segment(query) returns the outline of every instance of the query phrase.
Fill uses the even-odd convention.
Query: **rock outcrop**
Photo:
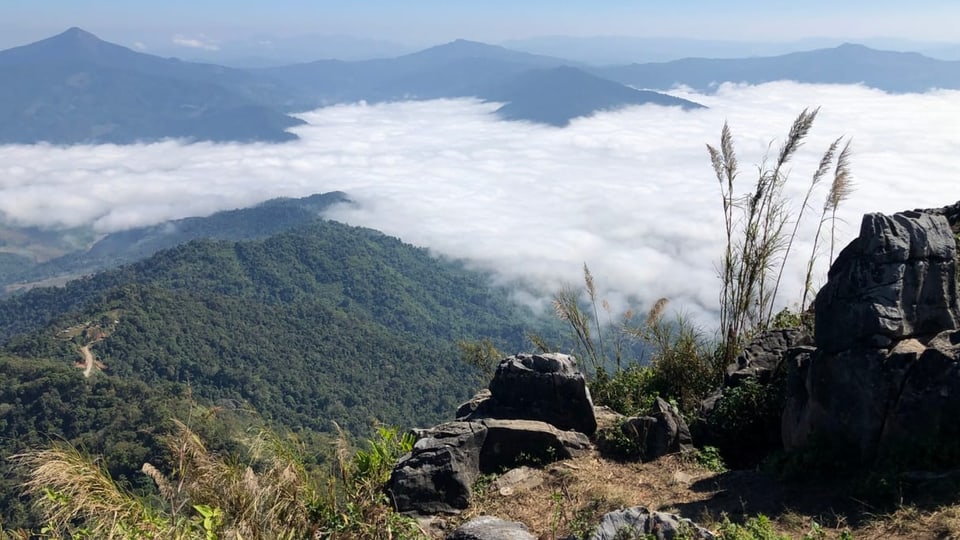
[[[469,506],[472,486],[481,474],[501,472],[522,465],[542,465],[582,454],[592,447],[587,433],[596,431],[596,418],[583,374],[578,371],[574,357],[561,354],[522,354],[502,359],[488,390],[458,408],[456,421],[414,432],[418,439],[411,453],[401,458],[394,468],[387,486],[395,507],[401,512],[435,513],[455,513]]]
[[[829,280],[816,299],[816,350],[799,354],[790,364],[786,403],[782,418],[782,436],[785,447],[791,449],[822,441],[846,450],[847,456],[864,464],[883,457],[896,457],[902,465],[953,464],[960,461],[960,378],[960,306],[957,294],[957,254],[954,233],[960,223],[960,203],[931,212],[914,211],[888,216],[869,214],[863,219],[859,237],[843,250],[829,273]]]
[[[935,335],[941,331],[957,329],[960,318],[957,301],[956,243],[946,216],[913,211],[892,215],[868,214],[863,218],[859,236],[840,253],[829,272],[828,281],[816,297],[816,345],[820,351],[831,353],[860,348],[886,348],[903,339]]]
[[[782,449],[781,425],[787,365],[799,354],[813,350],[813,338],[805,329],[776,329],[759,334],[744,349],[734,362],[727,367],[723,385],[700,403],[700,421],[693,425],[694,437],[699,444],[718,448],[725,461],[733,467],[752,467],[772,452]]]
[[[416,432],[418,439],[411,453],[401,458],[392,473],[387,487],[395,506],[400,512],[439,513],[455,513],[468,507],[473,484],[481,474],[498,472],[526,464],[544,464],[581,455],[590,449],[590,441],[584,434],[572,431],[561,431],[546,423],[526,420],[485,419],[476,421],[455,421]]]
[[[798,347],[807,347],[813,345],[813,338],[806,330],[797,328],[775,329],[762,333],[751,341],[738,356],[735,362],[727,367],[724,383],[725,388],[736,386],[744,379],[753,378],[762,384],[770,383],[775,374],[779,372],[787,352]]]
[[[394,468],[387,486],[395,507],[400,511],[416,511],[422,513],[455,513],[468,507],[472,486],[480,474],[480,453],[487,436],[487,428],[481,424],[465,422],[452,422],[419,432],[417,441],[411,453],[401,458]]]
[[[607,513],[599,523],[587,540],[618,540],[624,538],[654,538],[658,540],[671,540],[678,537],[685,538],[707,540],[713,540],[716,536],[708,530],[695,524],[690,520],[675,515],[662,512],[650,511],[642,507],[634,507]]]
[[[489,394],[483,392],[457,410],[457,420],[473,420],[482,418],[535,420],[545,422],[563,430],[574,430],[591,436],[597,428],[591,397],[584,377],[577,367],[575,357],[557,353],[543,354],[521,354],[509,357],[501,361],[489,386]]]

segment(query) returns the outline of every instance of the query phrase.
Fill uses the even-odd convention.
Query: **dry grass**
[[[53,532],[69,531],[71,525],[77,522],[87,523],[90,536],[96,538],[123,538],[135,533],[143,538],[162,537],[165,532],[157,515],[136,497],[118,487],[100,463],[93,462],[72,446],[58,445],[49,449],[14,457],[30,469],[29,479],[24,486],[25,492],[34,496],[36,503],[43,511]]]
[[[813,522],[819,524],[827,538],[837,538],[846,530],[857,540],[960,539],[960,504],[930,509],[902,506],[894,512],[877,513],[864,503],[841,495],[829,487],[794,486],[786,485],[760,471],[711,472],[687,457],[669,456],[650,463],[618,463],[593,455],[552,464],[541,471],[543,483],[535,488],[502,493],[490,482],[476,496],[472,507],[459,516],[445,518],[443,530],[432,531],[433,538],[441,538],[459,524],[477,516],[488,515],[525,523],[534,535],[542,539],[564,538],[596,523],[604,513],[624,507],[637,506],[679,514],[715,531],[726,516],[736,523],[762,513],[769,517],[778,533],[799,539],[811,531]]]

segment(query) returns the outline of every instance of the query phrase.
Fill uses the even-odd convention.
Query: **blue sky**
[[[960,41],[956,29],[960,21],[960,3],[955,0],[870,1],[812,0],[801,2],[738,0],[634,0],[548,1],[544,0],[504,1],[423,0],[419,1],[373,0],[355,1],[299,0],[0,0],[0,48],[46,37],[72,26],[80,26],[105,38],[129,43],[141,39],[164,39],[177,35],[223,41],[263,34],[281,37],[305,34],[349,35],[416,44],[445,42],[459,37],[491,42],[542,35],[620,35],[716,39],[780,41],[816,37],[858,38],[882,36],[930,41]]]

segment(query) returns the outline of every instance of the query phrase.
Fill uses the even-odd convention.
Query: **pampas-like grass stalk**
[[[830,169],[842,138],[834,141],[822,157],[801,205],[791,232],[786,228],[791,218],[788,201],[783,191],[787,178],[786,167],[805,141],[819,112],[819,109],[805,109],[798,115],[777,152],[772,167],[764,160],[758,168],[757,180],[752,191],[742,196],[734,195],[734,185],[738,172],[731,131],[727,123],[722,127],[720,147],[707,146],[714,172],[720,184],[725,226],[726,244],[719,270],[721,280],[720,303],[720,329],[723,361],[733,362],[744,341],[756,332],[767,328],[773,319],[774,306],[786,264],[802,218],[814,190]],[[835,184],[840,179],[839,190],[828,195],[827,204],[836,201],[830,215],[835,218],[835,208],[850,192],[843,189],[848,178],[849,144],[836,159]]]
[[[823,225],[827,221],[831,221],[829,261],[833,261],[834,255],[835,239],[836,213],[840,204],[850,196],[853,188],[850,168],[851,142],[848,140],[837,158],[833,180],[823,206],[819,223],[815,235],[812,251],[808,261],[804,284],[804,290],[800,306],[802,312],[806,309],[808,294],[812,292],[812,278],[813,268],[817,255]]]
[[[651,328],[661,320],[669,301],[667,297],[663,297],[658,299],[648,312],[644,327]]]
[[[134,495],[119,487],[102,466],[72,446],[59,444],[48,449],[17,455],[16,459],[30,471],[24,487],[26,493],[33,495],[36,504],[42,512],[51,528],[61,534],[65,533],[78,523],[83,523],[93,538],[173,538],[177,535],[161,518]]]

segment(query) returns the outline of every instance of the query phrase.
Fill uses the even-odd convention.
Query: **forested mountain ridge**
[[[24,359],[0,354],[0,456],[0,523],[7,527],[30,523],[27,499],[21,496],[22,473],[12,456],[30,449],[48,446],[53,442],[67,441],[90,452],[109,455],[109,467],[115,477],[143,486],[147,484],[147,478],[136,473],[144,461],[163,459],[162,437],[170,427],[170,418],[189,415],[189,401],[180,386],[171,384],[153,387],[138,380],[125,380],[118,377],[99,376],[85,379],[72,363],[41,359]]]
[[[9,250],[0,261],[0,285],[6,285],[10,291],[26,288],[41,280],[64,279],[111,268],[145,258],[161,250],[172,248],[195,239],[212,239],[237,241],[264,238],[315,221],[330,205],[350,202],[344,192],[329,192],[316,194],[301,198],[275,198],[247,208],[221,211],[205,217],[193,217],[162,222],[156,225],[134,228],[108,234],[81,249],[69,246],[62,239],[66,234],[24,228],[7,230],[7,235],[15,239],[0,241],[0,249]],[[20,254],[44,251],[54,252],[70,250],[65,254],[37,263]],[[91,230],[87,235],[94,236]]]
[[[55,339],[56,331],[116,309],[121,315],[115,333],[93,348],[111,372],[150,382],[169,381],[192,384],[195,395],[211,399],[237,399],[286,424],[323,430],[332,428],[326,418],[335,419],[353,430],[361,430],[373,417],[400,424],[438,415],[469,394],[473,379],[458,360],[453,343],[458,339],[491,336],[508,349],[521,346],[526,319],[504,291],[491,288],[486,275],[465,270],[457,263],[437,260],[424,251],[377,232],[321,220],[309,226],[260,241],[238,242],[195,241],[128,266],[75,281],[60,289],[38,289],[0,303],[0,336],[14,353],[24,356],[77,359],[70,345]],[[258,389],[260,376],[267,390]],[[287,391],[299,386],[303,392]]]

